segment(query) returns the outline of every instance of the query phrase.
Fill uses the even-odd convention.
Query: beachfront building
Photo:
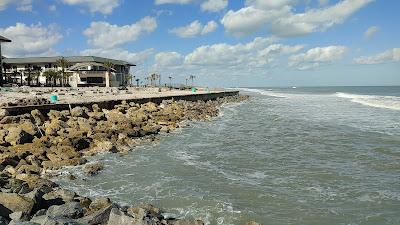
[[[18,85],[42,86],[45,85],[59,85],[64,84],[72,87],[95,86],[105,86],[116,87],[126,85],[130,75],[129,76],[130,67],[135,65],[124,61],[105,58],[92,56],[72,56],[68,57],[39,57],[17,58],[4,58],[5,78],[6,82]],[[59,64],[60,59],[63,59],[66,64],[64,71],[64,77],[60,79],[62,68]],[[59,78],[49,77],[49,71],[55,72]],[[112,67],[106,68],[106,65],[112,63]]]
[[[11,42],[11,40],[0,35],[0,86],[4,85],[3,84],[3,58],[1,48],[1,43],[6,42]]]

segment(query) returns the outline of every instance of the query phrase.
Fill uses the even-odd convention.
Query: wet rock
[[[97,142],[95,147],[89,150],[92,152],[98,153],[105,152],[117,153],[118,151],[118,150],[114,144],[112,142],[108,141],[104,141],[100,142]]]
[[[76,198],[76,193],[72,191],[60,188],[47,193],[43,195],[43,199],[48,200],[46,201],[59,199],[62,200],[64,202],[70,202],[74,201],[75,196]]]
[[[141,127],[141,131],[140,131],[142,135],[143,136],[147,135],[156,134],[160,132],[161,128],[162,127],[156,124],[154,124],[148,123],[150,124],[146,124],[146,125]]]
[[[2,216],[8,217],[8,213],[9,214],[13,212],[17,212],[20,211],[28,214],[30,213],[34,205],[34,201],[33,200],[14,193],[6,193],[0,192],[0,204],[5,207],[6,210],[0,210],[1,214],[2,213],[1,217]]]
[[[93,176],[94,175],[98,174],[104,167],[103,163],[97,162],[98,163],[93,163],[85,165],[83,169],[84,173],[87,175]]]
[[[108,198],[102,197],[98,197],[100,198],[95,198],[91,203],[89,207],[92,210],[98,210],[108,207],[112,204],[110,199]]]
[[[79,151],[85,149],[89,148],[90,146],[90,141],[86,140],[88,139],[82,138],[77,138],[79,139],[74,139],[72,142],[73,147],[77,150]]]
[[[114,208],[112,208],[110,213],[109,218],[107,225],[122,225],[120,224],[129,225],[141,225],[141,223],[138,223],[136,219],[132,217],[127,215],[123,212],[118,209]]]
[[[107,224],[108,220],[109,222],[110,213],[113,208],[118,208],[114,205],[111,205],[107,207],[94,212],[91,214],[82,218],[76,221],[82,224],[87,224],[91,225],[100,224]]]
[[[33,135],[18,127],[12,127],[7,131],[9,131],[8,135],[5,137],[5,141],[15,146],[15,145],[19,145],[27,143],[31,143],[34,137]]]
[[[51,206],[47,211],[46,215],[52,217],[63,217],[67,218],[76,219],[81,217],[84,215],[84,211],[80,203],[76,202],[69,202],[67,203],[62,205],[56,206],[58,205]]]

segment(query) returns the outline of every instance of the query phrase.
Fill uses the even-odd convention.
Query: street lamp
[[[4,42],[10,42],[12,41],[0,35],[0,86],[3,86],[3,57],[1,51],[1,43]]]

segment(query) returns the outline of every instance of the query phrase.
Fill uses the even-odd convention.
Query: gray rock
[[[116,205],[111,205],[106,208],[98,210],[91,214],[85,217],[79,219],[76,221],[83,224],[96,225],[98,224],[105,225],[108,223],[110,215],[111,210],[114,208],[116,208]]]
[[[0,203],[2,207],[0,207],[0,216],[3,216],[8,217],[10,213],[15,212],[21,211],[28,214],[30,213],[34,205],[34,201],[31,199],[25,197],[18,194],[12,193],[6,193],[0,192]]]
[[[128,225],[143,225],[134,218],[127,215],[123,212],[118,209],[114,208],[113,208],[110,213],[109,219],[107,225],[123,225],[121,224]]]
[[[57,198],[61,199],[65,202],[70,202],[74,200],[74,197],[76,197],[76,193],[72,191],[64,189],[58,189],[53,191],[46,193],[48,194],[43,195],[43,199],[48,200],[57,199]]]
[[[111,205],[111,200],[109,198],[101,197],[99,198],[95,198],[91,203],[89,207],[92,210],[97,210],[105,208]]]
[[[30,222],[33,222],[37,224],[44,225],[85,225],[80,223],[79,223],[72,219],[60,217],[53,217],[45,215],[44,216],[40,216],[32,218]]]
[[[82,217],[84,213],[84,211],[80,203],[76,202],[70,202],[63,205],[58,205],[60,206],[54,205],[56,206],[51,206],[47,211],[46,215],[52,217],[63,217],[67,218],[76,219]]]
[[[7,225],[40,225],[40,224],[29,221],[12,221]]]
[[[20,211],[12,213],[9,216],[11,220],[15,222],[22,221],[28,221],[29,219],[29,215],[27,213]]]

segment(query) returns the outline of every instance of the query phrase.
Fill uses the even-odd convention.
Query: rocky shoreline
[[[161,132],[167,133],[181,126],[182,122],[190,120],[206,120],[218,115],[220,106],[225,103],[245,101],[248,96],[230,96],[207,102],[165,101],[158,105],[153,103],[140,104],[122,102],[111,110],[102,109],[95,105],[90,108],[82,107],[75,107],[70,110],[58,111],[52,110],[45,115],[35,109],[29,114],[14,116],[9,116],[4,112],[0,114],[0,224],[24,224],[28,225],[49,224],[107,224],[146,225],[150,224],[193,225],[203,224],[202,220],[188,220],[163,217],[161,210],[149,204],[142,204],[130,207],[120,206],[106,198],[100,198],[92,199],[78,195],[71,191],[61,188],[55,183],[51,181],[51,172],[67,166],[85,165],[83,168],[86,175],[96,175],[104,166],[100,163],[88,163],[85,157],[105,152],[126,154],[135,146],[146,140],[151,140]],[[258,223],[251,222],[247,224],[254,225]]]

